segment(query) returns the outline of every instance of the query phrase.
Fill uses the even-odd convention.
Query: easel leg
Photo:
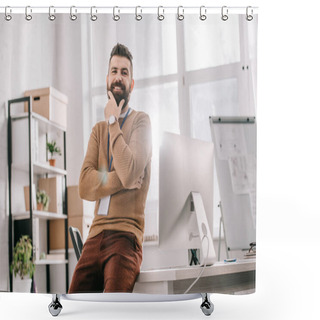
[[[222,217],[220,217],[219,230],[219,237],[218,252],[218,261],[220,261],[221,244],[221,237],[222,221]]]
[[[60,302],[60,299],[61,295],[59,294],[53,294],[52,297],[52,301],[49,305],[48,307],[49,311],[52,316],[58,316],[63,308]]]
[[[214,306],[212,302],[211,303],[209,294],[205,293],[201,293],[202,299],[202,303],[200,307],[202,311],[206,316],[210,316],[214,310]]]
[[[221,238],[221,226],[223,227],[224,237],[225,246],[226,254],[227,259],[229,259],[229,253],[227,243],[227,238],[225,229],[223,213],[221,201],[220,201],[218,206],[220,209],[221,214],[219,228],[219,246],[218,261],[220,261],[220,256]]]

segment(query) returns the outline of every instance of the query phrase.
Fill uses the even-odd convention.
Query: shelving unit
[[[15,239],[21,236],[21,230],[33,240],[34,232],[38,231],[33,229],[33,221],[37,218],[42,221],[46,221],[46,239],[42,239],[47,242],[47,255],[50,251],[49,234],[50,230],[49,225],[50,220],[60,219],[65,221],[65,242],[64,259],[41,259],[37,258],[34,262],[38,266],[42,265],[46,266],[46,291],[50,293],[50,265],[65,265],[65,271],[66,291],[68,291],[69,280],[68,263],[68,223],[67,200],[67,186],[66,153],[66,128],[51,121],[32,111],[32,96],[20,98],[8,101],[8,156],[9,200],[9,263],[11,263],[13,255],[13,250],[15,243]],[[63,194],[63,203],[62,214],[60,213],[36,210],[33,206],[34,192],[32,185],[36,182],[39,177],[47,177],[62,176],[62,180],[64,185]],[[49,166],[47,163],[35,158],[34,150],[35,146],[34,137],[40,132],[46,132],[45,139],[47,143],[48,135],[53,131],[63,135],[63,168]],[[16,162],[13,158],[13,144],[18,142],[13,140],[13,125],[15,121],[23,120],[27,120],[27,144],[28,152],[24,159],[19,158]],[[21,202],[18,211],[14,208],[17,201],[21,201],[15,194],[17,190],[23,190],[23,184],[13,181],[13,174],[16,173],[28,176],[30,211],[21,210]],[[15,113],[14,105],[27,103],[27,107],[28,112]],[[10,285],[10,291],[13,291],[13,277],[9,273]],[[33,132],[33,123],[36,119],[39,131]],[[40,238],[40,233],[36,235]],[[26,129],[22,126],[21,130]],[[34,248],[35,255],[35,245],[33,242]]]

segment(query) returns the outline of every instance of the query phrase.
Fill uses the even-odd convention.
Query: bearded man
[[[87,150],[80,174],[79,185],[79,193],[81,198],[90,201],[95,201],[95,215],[80,258],[75,269],[70,287],[69,293],[90,292],[132,292],[136,279],[139,274],[142,260],[142,246],[144,231],[144,210],[149,187],[152,149],[151,136],[151,126],[149,117],[146,113],[136,111],[129,106],[130,96],[134,87],[132,57],[127,47],[118,43],[112,50],[109,61],[109,66],[106,81],[109,99],[104,110],[105,120],[97,123],[93,128],[89,141]]]

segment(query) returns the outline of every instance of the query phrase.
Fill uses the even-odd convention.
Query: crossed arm
[[[145,113],[138,115],[133,125],[129,143],[126,144],[118,122],[110,126],[110,144],[111,150],[114,160],[114,167],[121,182],[125,189],[130,189],[144,175],[144,171],[151,158],[152,149],[151,136],[151,126],[149,118]]]
[[[134,124],[129,144],[126,144],[119,126],[118,121],[110,127],[110,146],[113,157],[114,171],[108,172],[106,166],[102,168],[98,168],[99,158],[99,141],[96,128],[93,129],[90,138],[87,151],[80,174],[79,185],[79,189],[80,197],[85,200],[94,201],[113,194],[125,189],[133,189],[141,187],[145,168],[151,157],[151,127],[149,117],[145,115],[137,120]]]
[[[120,191],[123,189],[123,185],[121,183],[115,171],[111,172],[107,172],[107,168],[106,165],[100,168],[98,167],[99,151],[99,143],[97,135],[97,131],[93,128],[89,141],[87,151],[82,167],[80,174],[79,185],[79,193],[81,198],[90,201],[95,201],[106,196],[111,195]]]

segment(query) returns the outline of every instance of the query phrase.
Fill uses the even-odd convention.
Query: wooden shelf
[[[34,210],[33,213],[33,218],[38,218],[46,220],[66,219],[67,217],[67,215],[54,213],[53,212],[41,211]],[[29,219],[30,217],[30,211],[26,211],[24,212],[16,212],[12,213],[12,216],[14,220],[20,220]]]
[[[67,171],[62,169],[45,164],[39,163],[34,163],[34,173],[39,174],[47,174],[45,173],[51,174],[67,175]]]
[[[52,249],[54,250],[49,250],[49,254],[63,254],[65,253],[65,249]],[[69,253],[74,253],[74,248],[72,247],[73,248],[68,248],[68,253],[71,254]]]
[[[50,265],[63,264],[67,264],[68,262],[68,260],[62,260],[46,259],[40,259],[42,260],[37,260],[34,262],[36,266],[37,265]]]
[[[43,130],[47,131],[51,129],[54,129],[66,132],[66,128],[49,120],[46,118],[34,112],[32,112],[32,118],[39,120],[40,125]],[[12,120],[16,120],[28,118],[28,112],[24,112],[14,115],[12,115],[11,118]]]
[[[59,168],[58,167],[54,167],[44,163],[34,163],[33,166],[33,170],[34,174],[40,174],[38,175],[47,174],[66,175],[67,175],[67,171]],[[28,163],[26,163],[23,165],[21,164],[17,165],[13,163],[12,166],[13,169],[29,172],[29,167]]]

